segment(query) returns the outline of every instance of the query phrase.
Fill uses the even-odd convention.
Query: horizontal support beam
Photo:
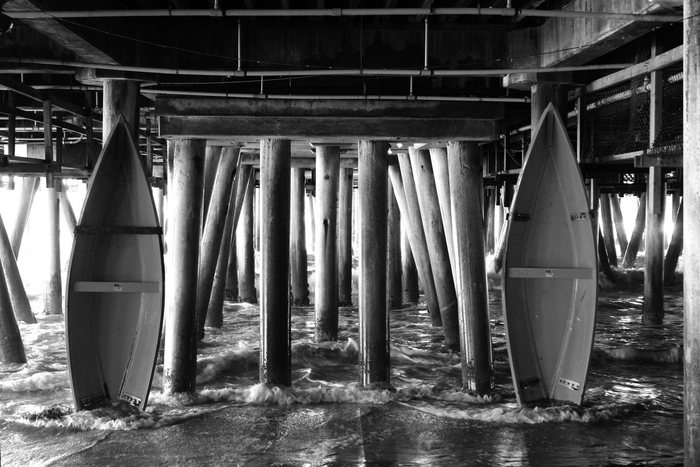
[[[598,91],[650,72],[662,69],[672,64],[683,61],[683,46],[681,45],[650,59],[622,70],[615,72],[591,82],[584,88],[587,93]]]
[[[316,167],[316,157],[296,157],[294,156],[290,158],[292,168],[312,168]],[[254,166],[258,168],[260,163],[259,154],[246,153],[248,154],[241,154],[241,164]],[[340,159],[340,168],[351,168],[355,169],[358,168],[358,162],[357,158],[348,158],[344,157]]]
[[[674,154],[660,155],[656,156],[645,154],[634,157],[634,167],[667,167],[671,168],[683,166],[683,153],[679,154]]]
[[[179,139],[183,138],[202,139],[233,138],[240,140],[258,139],[266,137],[314,140],[326,142],[343,142],[361,139],[395,141],[456,140],[487,141],[495,139],[498,134],[498,123],[493,120],[461,118],[420,118],[374,117],[362,118],[344,117],[330,118],[326,117],[232,116],[166,116],[159,117],[159,137]]]
[[[317,100],[313,98],[301,99],[271,99],[267,100],[257,99],[225,98],[168,98],[160,97],[156,99],[155,112],[157,116],[208,116],[269,117],[273,116],[288,117],[327,117],[332,118],[343,117],[364,118],[373,117],[377,118],[388,117],[415,118],[442,118],[500,119],[504,117],[504,103],[456,102],[401,100],[359,100],[339,99]]]

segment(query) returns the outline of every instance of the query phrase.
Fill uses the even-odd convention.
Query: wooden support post
[[[316,215],[316,211],[315,207],[316,205],[315,198],[310,192],[306,199],[306,206],[310,221],[310,229],[309,229],[311,236],[311,244],[315,246],[315,239],[316,231],[315,233]]]
[[[260,382],[275,385],[291,386],[291,317],[289,299],[289,248],[290,184],[290,140],[266,139],[261,141],[260,155],[261,233],[261,248],[260,315],[261,326],[260,361]]]
[[[425,236],[423,229],[413,176],[408,157],[403,154],[400,158],[400,168],[393,164],[389,168],[389,173],[394,191],[399,207],[404,230],[408,236],[417,268],[418,278],[422,285],[429,314],[433,326],[442,326],[442,321]],[[405,161],[401,161],[405,156]]]
[[[58,193],[60,210],[63,216],[64,222],[66,226],[68,232],[72,235],[75,229],[77,222],[75,214],[65,191],[65,189],[62,185],[60,193]]]
[[[437,190],[428,151],[415,150],[411,148],[409,151],[411,164],[415,181],[418,201],[432,269],[435,287],[437,294],[446,346],[455,350],[459,348],[459,332],[457,299],[440,211],[437,199]]]
[[[55,184],[51,187],[46,187],[46,193],[48,205],[47,213],[49,253],[48,264],[48,277],[45,290],[44,301],[44,314],[62,314],[62,290],[61,273],[60,250],[59,198]]]
[[[197,340],[196,317],[198,263],[202,213],[203,173],[205,146],[205,140],[177,140],[172,143],[173,147],[173,171],[169,189],[169,211],[176,214],[169,219],[169,226],[171,242],[169,253],[170,258],[166,281],[166,290],[167,300],[164,352],[163,388],[165,393],[194,392],[196,380],[196,360]]]
[[[618,194],[611,194],[610,197],[611,209],[615,227],[615,230],[620,248],[621,255],[624,255],[627,249],[629,243],[628,240],[624,225],[624,221],[620,205],[620,199]]]
[[[28,299],[11,245],[2,219],[0,216],[0,264],[4,272],[4,281],[6,283],[12,309],[17,320],[32,324],[38,322],[32,312],[30,303]],[[3,280],[0,276],[0,282],[3,282]]]
[[[678,261],[678,260],[683,248],[683,201],[681,200],[679,204],[675,218],[673,233],[668,247],[664,261],[664,283],[668,286],[673,285],[675,281],[675,271]]]
[[[18,325],[13,312],[11,301],[7,286],[1,274],[0,277],[0,363],[4,364],[17,363],[26,363],[26,357]],[[0,268],[0,273],[4,272]]]
[[[352,306],[352,209],[353,187],[353,174],[354,170],[350,168],[345,168],[340,170],[339,187],[338,210],[338,267],[339,271],[338,276],[339,291],[338,302],[339,306]]]
[[[418,272],[413,254],[411,248],[409,237],[405,226],[406,222],[402,221],[401,238],[402,279],[403,299],[405,303],[417,303],[419,299],[419,293]]]
[[[120,115],[124,117],[135,141],[138,141],[139,108],[138,101],[140,86],[139,82],[133,80],[115,79],[105,79],[103,82],[103,98],[104,102],[102,112],[103,119],[102,124],[102,140],[106,141]]]
[[[455,266],[455,259],[453,243],[452,224],[452,211],[450,197],[450,191],[448,165],[447,151],[443,148],[434,148],[429,150],[431,163],[433,169],[435,182],[445,238],[451,267]]]
[[[700,174],[700,2],[693,0],[684,0],[683,21],[684,50],[683,71],[683,94],[684,98],[683,113],[683,174],[685,218],[683,232],[685,240],[684,263],[684,401],[684,443],[685,465],[700,465],[700,280],[700,201],[700,192],[696,189]]]
[[[228,207],[232,197],[234,176],[240,153],[240,147],[226,147],[222,154],[212,190],[212,195],[202,235],[200,250],[199,269],[197,285],[197,307],[196,305],[198,338],[203,339],[206,316],[223,235]]]
[[[631,234],[627,249],[625,251],[623,267],[630,268],[634,266],[645,229],[646,219],[646,193],[642,193],[640,197],[638,209],[633,230]]]
[[[242,207],[242,203],[249,180],[252,166],[241,166],[239,162],[229,201],[217,262],[207,309],[205,325],[220,328],[223,324],[223,312],[224,298],[227,281],[228,266],[230,257],[230,251],[232,247],[233,227],[238,221]]]
[[[317,211],[318,218],[316,224],[315,247],[316,274],[315,287],[315,314],[316,318],[315,341],[337,340],[338,328],[338,282],[337,251],[337,213],[339,166],[339,148],[335,146],[327,146],[321,145],[316,147],[316,177]]]
[[[458,299],[460,342],[463,385],[464,389],[483,395],[490,391],[492,375],[490,326],[482,222],[482,197],[481,158],[477,144],[472,142],[448,142],[447,150],[448,154],[452,210],[461,214],[453,217],[456,262],[455,278]]]
[[[485,198],[484,226],[485,242],[485,247],[487,252],[492,253],[495,247],[495,221],[496,199],[494,190],[489,188],[490,189],[486,189]]]
[[[610,265],[617,267],[618,264],[613,227],[613,223],[610,205],[610,196],[607,194],[600,194],[600,223],[605,247]]]
[[[615,281],[615,277],[613,274],[607,251],[605,245],[605,241],[603,237],[602,233],[599,228],[598,233],[598,239],[597,244],[599,264],[599,268],[607,278],[613,282]]]
[[[403,302],[402,297],[402,289],[401,274],[402,270],[401,255],[401,221],[399,208],[391,186],[388,182],[387,185],[388,215],[387,218],[387,301],[389,309],[394,309],[401,308]]]
[[[546,82],[539,82],[531,87],[531,131],[533,133],[541,116],[547,106],[551,103],[554,105],[565,123],[566,123],[568,113],[567,108],[568,103],[566,90],[561,84]]]
[[[360,141],[358,149],[359,157],[359,219],[360,253],[359,302],[359,327],[360,343],[359,350],[360,384],[364,386],[373,385],[388,386],[390,381],[390,348],[388,315],[386,305],[387,190],[387,160],[388,144],[384,142]]]
[[[226,279],[225,283],[224,296],[225,300],[234,302],[238,300],[239,295],[238,280],[238,273],[237,244],[236,240],[237,234],[235,228],[231,234],[229,252],[227,263]]]
[[[244,196],[240,219],[237,229],[236,237],[236,241],[238,269],[238,301],[253,303],[258,303],[255,281],[255,260],[254,237],[254,204],[256,176],[254,169],[251,173],[251,177]]]
[[[647,324],[661,324],[664,316],[663,303],[663,272],[664,250],[664,232],[663,223],[664,219],[665,187],[662,167],[650,167],[647,178],[647,202],[645,244],[644,300],[642,312],[642,323]],[[650,76],[650,133],[649,147],[651,147],[661,130],[662,97],[663,75],[661,71],[651,71]],[[655,40],[652,44],[652,56],[656,56],[656,43]]]
[[[297,306],[309,306],[308,261],[306,243],[305,218],[305,169],[301,168],[293,168],[291,175],[291,201],[290,224],[290,268],[292,303]]]
[[[40,177],[25,177],[22,182],[22,188],[20,196],[20,203],[17,209],[17,214],[14,225],[14,229],[11,235],[11,245],[16,258],[18,258],[22,240],[35,195],[38,190],[40,182]]]
[[[209,205],[211,198],[215,180],[221,157],[223,150],[223,148],[219,146],[207,146],[205,151],[204,170],[204,175],[203,214],[203,219],[202,228],[204,228],[207,218],[209,210]]]

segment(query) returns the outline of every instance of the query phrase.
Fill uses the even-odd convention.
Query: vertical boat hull
[[[565,128],[556,110],[550,105],[545,111],[534,134],[520,177],[511,208],[503,267],[503,298],[507,340],[515,391],[520,404],[540,401],[558,401],[581,404],[594,335],[597,288],[597,257],[587,197],[581,175]]]
[[[159,344],[163,313],[163,269],[161,232],[149,185],[136,147],[125,123],[120,119],[105,144],[90,181],[80,222],[76,229],[66,291],[66,338],[71,382],[76,409],[89,409],[120,400],[142,409],[146,406]]]

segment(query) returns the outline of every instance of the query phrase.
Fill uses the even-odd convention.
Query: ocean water
[[[459,356],[443,347],[440,330],[432,327],[423,302],[390,311],[392,381],[395,391],[360,388],[358,383],[358,331],[357,308],[341,307],[339,341],[330,343],[313,343],[314,307],[293,307],[292,322],[293,387],[282,390],[258,384],[259,306],[245,303],[226,303],[222,329],[209,328],[198,350],[197,393],[171,397],[162,394],[162,349],[147,410],[142,412],[119,406],[75,413],[72,408],[63,330],[63,316],[42,316],[42,274],[31,268],[41,262],[41,214],[31,214],[30,233],[20,255],[20,265],[39,324],[19,323],[28,358],[27,365],[0,365],[0,465],[5,466],[46,465],[327,465],[331,464],[466,465],[677,465],[683,462],[682,283],[666,290],[664,325],[641,325],[642,270],[619,271],[621,281],[614,285],[601,277],[596,336],[584,401],[581,407],[522,408],[517,405],[510,375],[502,315],[499,277],[490,275],[490,307],[495,376],[493,393],[482,398],[462,392]],[[75,207],[81,202],[80,185],[70,193]],[[64,238],[62,255],[66,261],[71,241]],[[7,203],[0,206],[5,219]]]

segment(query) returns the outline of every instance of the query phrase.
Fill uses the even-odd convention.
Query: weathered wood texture
[[[211,146],[207,145],[205,153],[204,170],[204,175],[203,214],[203,229],[206,220],[215,180],[223,149],[221,146]]]
[[[617,260],[617,256],[613,226],[613,222],[611,213],[610,198],[610,194],[600,194],[600,222],[601,230],[603,235],[605,248],[607,253],[608,260],[611,266],[617,267],[618,263]]]
[[[264,139],[260,141],[261,149],[260,189],[261,201],[260,231],[261,245],[260,314],[261,326],[260,361],[260,382],[269,384],[291,386],[291,318],[289,298],[289,252],[290,186],[290,140],[272,139]]]
[[[239,162],[229,201],[224,228],[211,291],[209,298],[205,324],[212,327],[221,327],[223,323],[223,308],[231,248],[235,249],[235,243],[232,246],[234,225],[238,223],[244,197],[250,178],[252,167],[248,166],[242,167]]]
[[[433,326],[442,326],[442,321],[429,258],[425,236],[422,225],[412,172],[409,167],[398,167],[392,164],[389,168],[390,178],[399,207],[404,230],[408,236],[417,269],[418,278],[422,286],[429,315]],[[406,172],[405,177],[401,172]]]
[[[56,185],[46,188],[46,196],[48,204],[47,215],[47,224],[49,251],[47,280],[44,297],[44,314],[62,314],[62,292],[60,248],[59,200]]]
[[[11,244],[16,258],[18,258],[22,240],[26,226],[31,210],[35,194],[38,190],[40,182],[40,177],[24,177],[22,183],[22,187],[20,195],[20,203],[17,208],[17,214],[15,219],[14,228],[11,235]]]
[[[167,305],[166,314],[163,388],[166,393],[191,392],[195,390],[197,337],[196,315],[198,263],[202,216],[203,174],[205,144],[204,140],[175,140],[173,144],[173,170],[169,188],[170,214],[169,225],[171,245],[169,249],[170,263],[166,271],[166,294],[171,297],[165,301]]]
[[[388,386],[390,375],[390,361],[389,318],[386,305],[387,189],[387,158],[388,144],[380,142],[360,141],[358,149],[359,155],[359,225],[360,247],[359,301],[359,331],[360,339],[359,354],[360,384],[364,386],[376,384]]]
[[[615,231],[619,246],[621,255],[624,255],[628,247],[629,243],[626,231],[624,225],[624,221],[620,205],[620,198],[618,194],[610,194],[611,211],[615,227]]]
[[[664,259],[664,284],[668,286],[674,284],[675,280],[675,272],[679,257],[683,249],[683,201],[681,200],[677,210],[672,236]]]
[[[197,307],[196,305],[198,338],[203,339],[207,311],[221,246],[228,208],[232,201],[233,185],[240,149],[236,147],[227,147],[222,150],[222,154],[218,166],[202,234],[200,249],[199,270],[197,286]]]
[[[455,244],[455,277],[459,314],[459,327],[463,385],[465,389],[481,394],[489,392],[491,388],[492,374],[491,342],[485,262],[485,255],[483,237],[481,199],[482,192],[481,157],[478,146],[473,143],[449,142],[447,147],[449,164],[450,187],[452,210],[461,214],[453,217],[453,224]]]
[[[450,188],[449,181],[448,162],[446,149],[442,148],[430,148],[430,158],[433,169],[436,188],[446,241],[451,266],[454,267],[454,263],[455,257],[454,253],[452,227],[452,211],[450,197]]]
[[[401,234],[402,239],[401,244],[402,278],[403,299],[405,303],[417,303],[419,299],[419,291],[418,272],[411,248],[409,236],[404,225],[402,225]]]
[[[388,204],[387,227],[387,303],[389,309],[396,309],[401,307],[403,302],[402,297],[402,289],[401,274],[402,270],[401,257],[401,223],[399,207],[393,192],[391,185],[387,182],[387,198]]]
[[[322,145],[316,147],[316,182],[317,216],[315,230],[315,257],[316,267],[315,290],[315,341],[337,340],[338,330],[338,282],[337,251],[337,219],[339,164],[339,150],[337,146],[328,146]]]
[[[305,208],[305,169],[301,168],[293,168],[291,176],[291,201],[290,224],[290,267],[291,289],[293,304],[299,306],[305,306],[309,305],[308,262],[306,243]]]
[[[457,299],[439,205],[433,172],[428,151],[410,149],[409,155],[417,190],[417,196],[433,274],[434,282],[439,304],[445,342],[448,347],[456,349],[459,347],[459,331]],[[399,157],[400,163],[404,163],[405,159]]]
[[[6,364],[9,363],[26,363],[26,357],[18,325],[13,313],[10,295],[4,280],[0,276],[0,363]]]
[[[17,320],[32,324],[37,322],[30,305],[12,248],[2,219],[0,216],[0,261],[4,278],[0,275],[0,282],[5,282],[14,314]]]
[[[137,141],[138,141],[137,126],[139,122],[139,110],[138,101],[140,84],[136,81],[132,80],[106,79],[103,83],[103,97],[104,103],[102,113],[103,118],[102,127],[104,130],[103,141],[106,141],[115,124],[121,114],[125,119],[128,127]]]
[[[236,233],[236,237],[238,276],[238,295],[237,300],[243,302],[254,303],[258,303],[255,279],[255,260],[254,237],[254,221],[255,173],[254,169],[245,193],[240,218]]]
[[[626,249],[624,255],[623,267],[630,268],[634,266],[643,236],[645,230],[646,218],[646,193],[642,193],[639,200],[639,204],[634,226]]]
[[[338,268],[339,272],[338,280],[339,292],[338,301],[340,306],[348,306],[352,305],[352,209],[353,187],[353,169],[341,168],[339,183],[338,216]]]
[[[684,0],[683,23],[684,48],[683,83],[685,101],[683,111],[683,142],[684,152],[683,169],[685,221],[683,231],[686,246],[684,254],[684,407],[685,420],[684,429],[685,465],[700,465],[700,283],[698,279],[700,275],[700,186],[697,182],[700,178],[700,2],[693,0]]]

